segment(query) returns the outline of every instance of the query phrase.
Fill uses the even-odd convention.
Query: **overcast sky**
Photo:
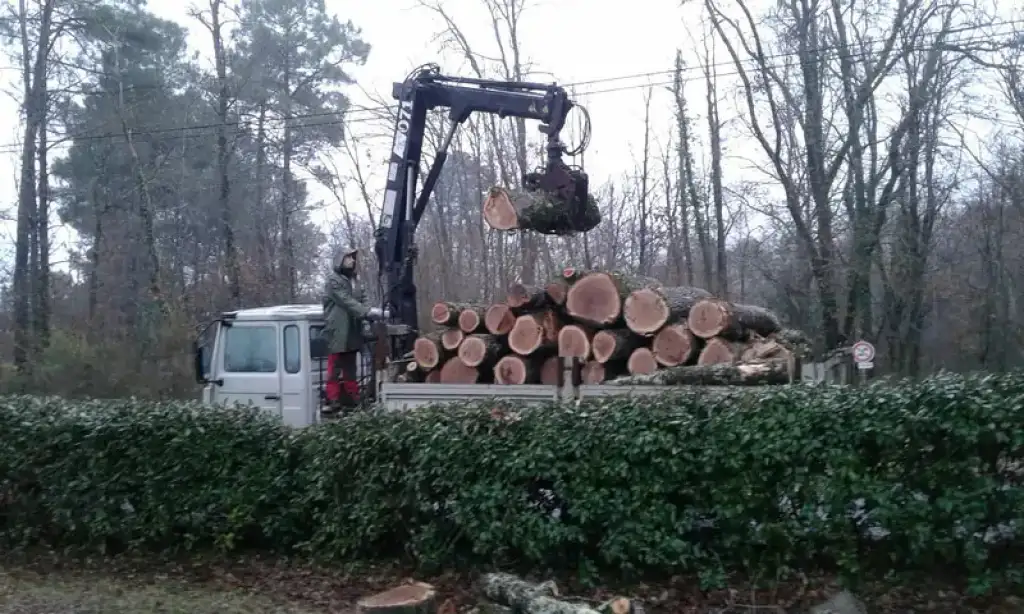
[[[597,3],[592,0],[534,0],[522,17],[521,38],[528,62],[550,75],[537,75],[536,80],[578,83],[579,100],[591,111],[593,136],[585,164],[594,184],[619,175],[633,167],[639,155],[638,145],[642,143],[645,85],[657,85],[652,111],[656,139],[665,140],[671,132],[670,96],[665,92],[676,49],[681,47],[689,63],[696,63],[690,31],[695,38],[701,36],[697,5],[680,7],[677,0],[632,0],[627,3]],[[400,80],[414,67],[427,62],[437,62],[446,73],[468,75],[468,67],[457,54],[443,53],[436,34],[444,27],[437,16],[413,0],[327,0],[328,9],[362,28],[364,39],[373,46],[367,64],[352,71],[361,88],[390,97],[391,82]],[[9,179],[0,184],[0,206],[16,202],[17,149],[8,145],[19,142],[18,101],[7,94],[0,103],[0,141],[0,167]],[[494,57],[497,49],[486,10],[479,0],[443,0],[445,8],[456,20],[478,54]],[[186,15],[189,3],[151,2],[151,7],[161,16],[190,26],[192,46],[208,57],[208,33]],[[371,149],[373,188],[383,189],[384,151],[391,139]],[[698,72],[693,71],[687,84],[694,115],[702,115],[704,93]],[[757,145],[746,139],[726,141],[726,154],[741,156]],[[19,77],[16,70],[6,69],[3,78],[6,92],[17,93]],[[13,223],[0,224],[0,259],[4,244],[13,245]],[[728,59],[723,50],[716,59],[725,80],[730,79]],[[68,231],[59,231],[54,241],[54,248],[61,251],[70,239]],[[350,93],[354,105],[373,105],[354,86]],[[318,218],[325,227],[337,218],[337,212],[327,208]],[[727,120],[734,116],[729,104],[720,114]],[[755,13],[763,8],[765,0],[750,4]],[[60,252],[53,258],[58,265],[64,257]],[[17,63],[8,60],[2,65],[10,67]],[[323,196],[323,191],[313,190],[314,196]]]

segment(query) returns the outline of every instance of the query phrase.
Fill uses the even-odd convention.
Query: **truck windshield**
[[[224,366],[226,371],[240,373],[274,373],[277,369],[277,341],[276,328],[272,326],[236,326],[227,327],[225,337]]]

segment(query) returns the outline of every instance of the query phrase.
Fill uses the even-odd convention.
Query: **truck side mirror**
[[[325,358],[328,356],[328,348],[327,341],[321,334],[310,338],[310,355],[311,359],[317,360]]]
[[[206,379],[205,366],[206,363],[205,358],[206,347],[200,345],[198,341],[193,341],[194,375],[197,383],[205,385],[209,381]]]

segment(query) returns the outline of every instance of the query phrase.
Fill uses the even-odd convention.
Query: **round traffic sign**
[[[871,362],[875,356],[875,348],[871,343],[862,340],[855,343],[852,348],[853,357],[855,362],[862,363]]]

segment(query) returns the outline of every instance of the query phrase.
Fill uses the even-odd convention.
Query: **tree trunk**
[[[597,272],[588,274],[574,283],[568,292],[565,308],[568,315],[579,322],[599,328],[610,327],[621,319],[623,303],[629,294],[644,287],[657,287],[661,285],[657,280],[639,277],[635,278],[621,273]]]
[[[435,324],[443,326],[457,326],[459,323],[459,318],[463,310],[470,309],[479,309],[481,306],[467,303],[456,303],[443,301],[439,301],[432,306],[431,313],[431,321]]]
[[[641,347],[633,351],[630,356],[627,363],[627,369],[630,374],[635,375],[642,375],[654,373],[658,368],[658,364],[653,353],[649,348]]]
[[[49,345],[50,329],[51,292],[50,271],[49,208],[48,142],[47,137],[49,109],[47,84],[45,78],[41,84],[43,105],[42,116],[39,126],[38,135],[39,144],[37,153],[38,167],[38,188],[37,192],[38,202],[35,227],[36,243],[38,249],[37,268],[37,281],[35,287],[35,326],[36,344],[39,349],[44,349]]]
[[[545,359],[541,365],[540,374],[540,383],[547,385],[560,385],[562,377],[562,362],[560,357],[556,356],[552,356]]]
[[[446,361],[440,370],[439,378],[441,383],[456,384],[473,384],[478,383],[481,378],[480,371],[476,368],[468,366],[456,355]]]
[[[601,363],[595,360],[587,362],[582,368],[580,376],[582,383],[592,385],[599,384],[612,379],[627,372],[626,361],[620,361]]]
[[[725,339],[716,337],[708,340],[698,359],[698,365],[733,364],[738,361],[748,346],[740,343],[734,343]]]
[[[588,232],[597,226],[601,220],[601,215],[596,203],[590,195],[580,216],[572,213],[568,204],[553,201],[536,192],[519,192],[511,194],[503,188],[492,187],[483,205],[483,219],[494,230],[531,230],[542,234],[562,236]]]
[[[578,358],[582,360],[586,360],[590,358],[592,354],[592,341],[594,334],[592,330],[584,326],[572,324],[562,327],[558,335],[558,356],[565,358]]]
[[[516,355],[506,355],[499,360],[494,368],[494,377],[495,383],[508,385],[525,384],[532,384],[540,382],[541,371],[536,360]]]
[[[514,611],[524,614],[599,614],[589,606],[575,604],[557,599],[559,592],[556,585],[552,582],[533,584],[506,573],[490,573],[484,575],[481,580],[482,592],[487,599],[510,608]]]
[[[466,366],[475,368],[493,365],[498,360],[506,346],[499,337],[487,334],[475,334],[465,338],[458,349],[458,357]]]
[[[552,311],[546,311],[536,314],[526,314],[518,317],[513,328],[508,336],[508,342],[510,349],[521,355],[530,355],[546,347],[554,347],[558,341],[560,328],[556,317]]]
[[[465,334],[460,328],[448,328],[442,332],[441,339],[442,346],[445,350],[454,351],[459,347],[465,338]]]
[[[653,385],[671,386],[676,385],[727,386],[778,385],[790,383],[789,365],[782,360],[762,363],[733,365],[709,365],[682,366],[666,368],[650,375],[619,378],[609,382],[610,385],[630,386]]]
[[[536,310],[544,308],[548,302],[548,297],[544,288],[540,288],[519,283],[515,283],[509,287],[506,300],[506,304],[513,310],[521,312],[532,310]]]
[[[507,304],[499,303],[490,306],[485,313],[484,320],[486,330],[490,333],[496,335],[505,335],[509,334],[515,324],[516,318],[513,314],[512,310]]]
[[[486,312],[486,308],[482,306],[477,306],[468,306],[462,309],[459,314],[457,320],[459,328],[465,333],[470,334],[482,331],[485,327],[484,324],[484,317]]]
[[[443,360],[451,354],[451,351],[446,349],[441,343],[442,332],[435,332],[427,335],[421,336],[414,341],[413,353],[415,361],[420,367],[426,370],[430,370],[439,366]]]
[[[656,334],[653,340],[652,348],[655,358],[659,364],[669,367],[688,364],[694,361],[699,353],[701,340],[689,330],[685,324],[674,324],[665,327]]]
[[[596,363],[604,364],[613,361],[622,361],[628,359],[634,350],[645,344],[645,340],[628,329],[610,329],[597,332],[592,339],[592,352]]]
[[[633,292],[626,298],[623,308],[624,319],[629,329],[640,335],[652,335],[668,323],[685,320],[698,301],[713,297],[710,293],[700,288],[685,286],[645,288]]]
[[[357,601],[357,614],[437,614],[437,595],[432,585],[418,582],[397,587],[384,592]]]
[[[232,308],[238,309],[241,305],[240,275],[230,198],[230,155],[227,136],[229,113],[229,88],[227,72],[228,61],[223,38],[220,15],[221,0],[211,0],[209,29],[212,37],[217,85],[217,168],[219,187],[219,205],[222,236]]]
[[[703,299],[693,306],[688,317],[688,325],[691,331],[698,336],[706,339],[717,336],[733,340],[744,339],[751,331],[763,336],[768,336],[781,330],[781,325],[777,317],[766,309],[751,305],[735,304],[715,299]]]

